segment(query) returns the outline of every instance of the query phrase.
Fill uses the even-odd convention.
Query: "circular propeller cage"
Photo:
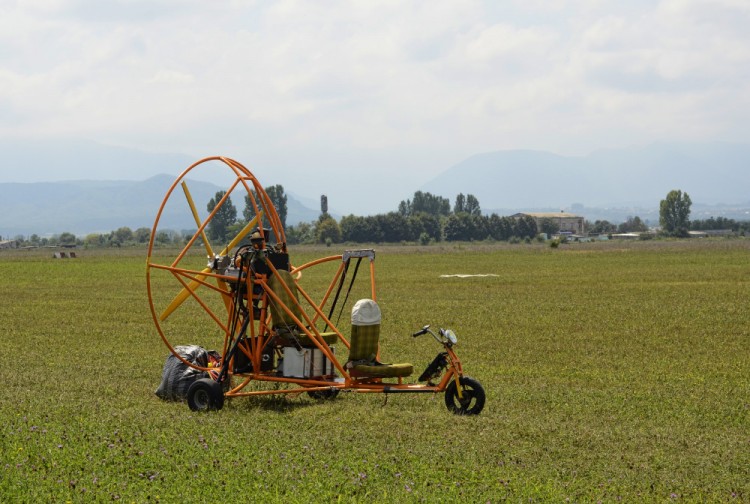
[[[217,342],[217,326],[225,339],[231,330],[227,322],[232,306],[232,287],[220,270],[235,260],[231,253],[242,243],[267,242],[281,251],[286,251],[286,240],[283,227],[273,203],[264,189],[250,171],[237,161],[224,157],[209,157],[195,163],[182,172],[169,188],[159,208],[152,230],[148,247],[147,268],[147,289],[152,316],[159,335],[172,353],[188,365],[203,370],[209,369],[185,361],[174,347],[186,341],[214,349]],[[238,215],[244,215],[246,223],[227,227],[224,216],[232,205]],[[200,180],[226,181],[226,189],[216,192],[216,182],[209,185]],[[184,216],[191,216],[193,221],[186,221]],[[207,197],[213,204],[207,203]]]

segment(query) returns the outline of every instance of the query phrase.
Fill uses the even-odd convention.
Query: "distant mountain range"
[[[693,202],[691,218],[721,216],[742,220],[750,220],[750,145],[714,144],[654,144],[646,147],[600,151],[584,157],[561,156],[543,151],[515,150],[493,152],[472,156],[448,169],[417,189],[452,199],[459,193],[477,196],[484,213],[507,215],[521,211],[573,211],[592,221],[602,219],[619,222],[636,215],[654,224],[658,222],[658,203],[673,188],[689,193]],[[178,174],[195,160],[181,154],[153,154],[130,149],[103,146],[92,142],[31,144],[0,142],[3,152],[0,167],[4,173],[12,174],[14,170],[32,170],[44,162],[60,168],[57,181],[34,181],[33,175],[22,177],[27,183],[0,183],[0,237],[36,234],[43,236],[67,231],[79,235],[95,232],[107,232],[126,225],[133,229],[152,226],[160,202]],[[288,224],[313,221],[319,216],[318,201],[294,194],[282,181],[288,196]],[[166,208],[161,225],[177,230],[195,228],[192,217],[186,208]],[[209,182],[190,180],[190,189],[201,212],[215,192],[226,188]],[[70,180],[91,171],[96,168],[99,180]],[[245,202],[233,201],[240,212]],[[374,209],[373,214],[397,209]],[[117,180],[124,174],[136,180]],[[329,195],[335,196],[335,186]]]
[[[457,164],[422,186],[421,190],[440,195],[471,194],[477,197],[484,213],[511,214],[517,211],[559,211],[565,209],[582,215],[591,221],[602,219],[619,222],[636,215],[658,224],[659,203],[670,190],[678,189],[689,194],[693,202],[691,217],[695,219],[717,216],[746,220],[750,219],[750,145],[721,143],[691,144],[657,143],[649,146],[597,151],[585,157],[562,156],[543,151],[521,150],[501,151],[475,155]]]
[[[107,232],[126,226],[135,229],[142,227],[151,228],[162,201],[176,177],[169,175],[159,175],[143,181],[76,181],[33,183],[0,183],[0,235],[4,237],[35,234],[42,236],[67,232],[82,235],[94,232]],[[174,230],[195,229],[195,223],[187,205],[170,204],[165,207],[160,222],[160,228]],[[206,205],[218,190],[227,190],[211,183],[187,179],[189,188],[200,214],[207,215]],[[292,195],[287,194],[287,224],[315,220],[320,213],[304,206]],[[244,200],[233,197],[233,202],[240,216],[244,205]],[[182,197],[170,200],[182,202]]]
[[[647,147],[598,151],[586,157],[567,157],[541,151],[515,150],[493,152],[472,156],[447,170],[423,186],[423,190],[436,194],[473,193],[484,207],[515,209],[533,206],[555,209],[568,208],[575,203],[596,207],[658,206],[659,202],[671,189],[679,189],[690,194],[694,203],[711,204],[750,204],[750,145],[714,144],[654,144]]]

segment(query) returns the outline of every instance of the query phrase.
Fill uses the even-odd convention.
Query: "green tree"
[[[538,224],[539,232],[547,234],[549,236],[556,234],[560,231],[559,223],[556,219],[548,218],[540,218]]]
[[[440,219],[438,216],[428,214],[420,212],[409,217],[408,220],[412,235],[412,239],[419,238],[422,242],[422,235],[426,234],[428,238],[437,242],[442,240],[442,231]]]
[[[97,233],[92,233],[87,235],[84,239],[84,245],[87,247],[99,247],[103,246],[106,242],[106,238],[102,235]]]
[[[487,228],[489,236],[493,239],[500,241],[506,241],[513,235],[514,219],[506,216],[501,217],[494,213],[487,219]]]
[[[287,198],[282,185],[278,184],[277,185],[266,187],[265,191],[270,201],[275,208],[280,220],[282,227],[286,229],[286,220],[288,211],[287,202]],[[254,217],[256,213],[251,201],[251,195],[246,194],[244,198],[245,204],[243,211],[244,222],[248,222]],[[256,191],[251,190],[253,198],[260,204]],[[263,227],[269,227],[268,220],[264,217]]]
[[[342,218],[340,224],[341,235],[343,241],[348,242],[362,243],[374,241],[374,237],[372,232],[371,223],[366,217],[351,215],[349,215]]]
[[[118,242],[123,244],[133,240],[133,234],[132,230],[128,227],[119,227],[114,233]]]
[[[282,228],[286,228],[287,208],[287,198],[282,185],[279,184],[265,188],[266,192],[275,208],[282,226]]]
[[[680,190],[672,190],[667,195],[665,199],[660,201],[660,223],[664,231],[670,235],[683,237],[688,236],[688,231],[690,227],[689,215],[692,202],[688,194],[684,193]]]
[[[489,219],[483,216],[471,215],[465,211],[457,214],[450,215],[445,222],[444,233],[446,241],[477,241],[492,237],[489,224]]]
[[[533,217],[526,215],[515,220],[515,224],[513,227],[513,236],[515,236],[522,239],[527,238],[531,239],[535,237],[538,233],[536,222]]]
[[[244,199],[244,206],[242,214],[245,224],[255,217],[256,213],[255,209],[252,205],[253,198],[258,204],[257,194],[254,189],[251,189],[251,194],[245,194]]]
[[[433,195],[428,192],[416,191],[412,200],[402,201],[399,205],[398,212],[405,216],[413,215],[421,212],[437,216],[446,216],[450,214],[450,201],[446,198]]]
[[[700,220],[691,220],[690,225],[690,230],[709,230],[730,229],[735,232],[739,231],[742,228],[747,226],[750,222],[748,221],[741,221],[739,222],[733,219],[724,217],[713,217],[713,216],[708,219]],[[32,243],[33,241],[33,234],[32,236]]]
[[[472,215],[464,211],[457,214],[450,215],[445,221],[444,231],[445,241],[477,241],[492,237],[489,221],[487,217]]]
[[[616,232],[617,226],[607,220],[596,220],[593,225],[589,224],[588,227],[590,233],[599,234],[606,234]]]
[[[618,232],[623,233],[635,233],[644,232],[648,231],[648,226],[637,216],[633,217],[628,217],[626,221],[622,223],[618,226]]]
[[[465,208],[466,206],[466,198],[463,193],[459,193],[456,197],[455,202],[453,209],[453,214],[457,214],[466,212]]]
[[[290,226],[285,230],[285,234],[287,241],[290,245],[313,243],[315,242],[315,228],[310,222],[302,222],[294,226]]]
[[[146,227],[139,227],[134,232],[134,238],[136,242],[141,243],[147,243],[150,239],[151,230]]]
[[[76,244],[76,239],[75,235],[69,232],[64,232],[59,235],[58,240],[59,245],[64,246],[72,246]]]
[[[229,241],[229,227],[237,221],[237,211],[230,198],[227,198],[215,214],[213,218],[209,223],[207,227],[209,238],[221,242]],[[218,191],[213,198],[211,198],[207,205],[207,209],[209,213],[214,211],[218,204],[225,195],[227,191]]]
[[[408,216],[411,215],[411,204],[410,200],[406,199],[408,200],[403,200],[399,203],[398,210],[399,213],[404,216]]]
[[[455,203],[453,209],[453,214],[466,213],[476,216],[481,216],[481,210],[478,199],[474,195],[470,194],[464,195],[463,193],[459,193],[456,197]]]
[[[468,241],[470,238],[470,233],[468,217],[465,213],[460,213],[458,214],[452,214],[446,219],[443,232],[445,236],[445,240],[449,242],[452,241]]]
[[[337,243],[341,242],[341,231],[339,226],[335,219],[328,217],[318,221],[316,228],[316,241],[319,243],[326,243],[328,242]]]
[[[412,238],[408,221],[406,217],[397,212],[390,212],[386,214],[380,214],[376,216],[382,236],[383,241],[393,243],[395,242],[408,241]]]
[[[481,216],[481,210],[478,199],[472,194],[467,194],[465,203],[464,210],[471,215],[476,216]]]

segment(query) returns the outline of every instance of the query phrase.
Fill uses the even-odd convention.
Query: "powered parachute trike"
[[[186,396],[189,407],[194,411],[222,409],[225,399],[247,396],[306,393],[317,399],[332,399],[342,391],[361,393],[444,393],[447,409],[457,414],[478,415],[484,407],[485,393],[479,382],[465,375],[455,349],[457,336],[449,329],[432,330],[428,325],[411,334],[415,337],[429,333],[443,348],[414,383],[406,379],[414,373],[412,364],[384,364],[378,360],[381,314],[377,301],[375,283],[375,253],[372,249],[346,250],[342,254],[319,258],[297,265],[290,258],[284,229],[271,197],[249,170],[229,157],[209,157],[190,165],[170,186],[156,216],[148,247],[147,268],[147,292],[153,320],[160,337],[174,356],[204,377],[192,381]],[[207,216],[201,217],[188,184],[200,189],[199,172],[215,181],[227,182],[227,188],[210,199]],[[344,328],[338,323],[361,264],[369,277],[369,285],[351,310],[351,324]],[[202,346],[220,348],[208,362],[188,361],[173,342],[189,337]],[[161,221],[173,221],[182,214],[193,231],[176,237],[160,227]],[[245,203],[246,225],[226,230],[227,216],[237,215],[232,200]],[[318,279],[319,293],[303,287],[302,277]],[[327,278],[316,273],[325,264],[333,274]],[[229,234],[234,236],[229,240],[218,239]]]

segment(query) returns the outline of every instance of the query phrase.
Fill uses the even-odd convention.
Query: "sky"
[[[184,154],[198,159],[213,155],[231,156],[249,167],[265,185],[279,184],[316,195],[329,192],[332,209],[338,201],[356,214],[377,200],[394,209],[398,202],[433,177],[473,154],[506,149],[540,149],[563,155],[585,155],[599,149],[627,147],[662,141],[696,142],[701,141],[747,142],[750,122],[750,5],[747,0],[672,0],[656,1],[554,0],[272,1],[138,0],[0,0],[0,138],[11,141],[82,139],[151,152]],[[52,166],[35,167],[37,177],[60,178]],[[0,173],[0,182],[23,181],[23,173]]]

